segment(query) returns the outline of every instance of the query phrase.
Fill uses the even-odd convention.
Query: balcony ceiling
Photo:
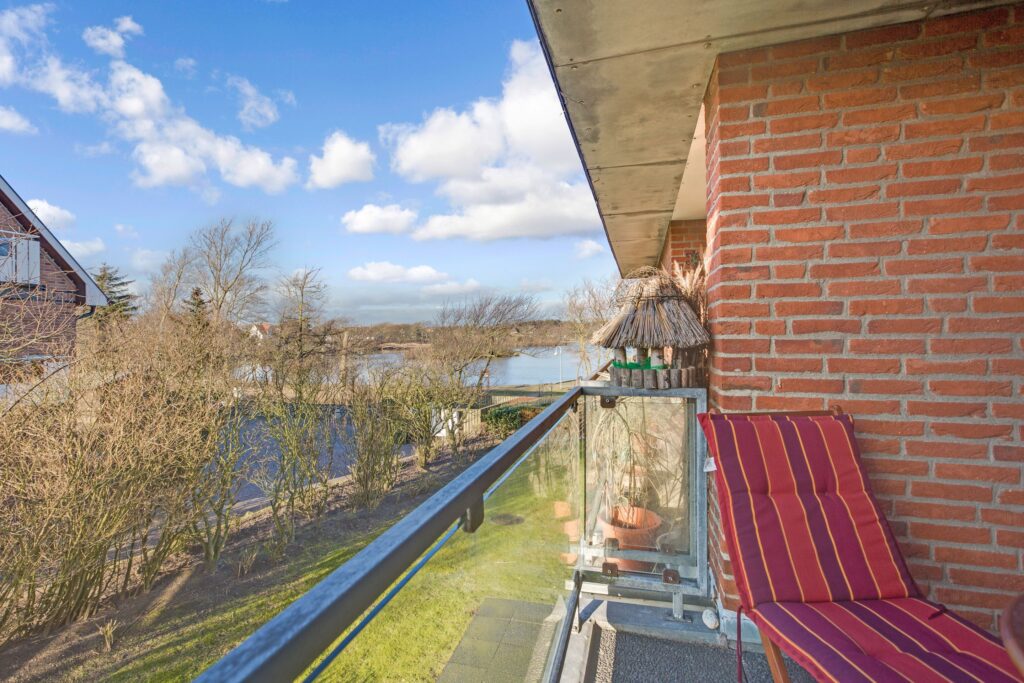
[[[891,24],[1008,3],[1004,0],[948,1],[864,0],[615,0],[528,0],[533,16],[600,211],[609,242],[622,274],[658,262],[669,221],[673,218],[694,218],[703,190],[704,153],[691,153],[695,137],[703,145],[703,126],[697,127],[704,92],[717,54],[737,50]],[[688,159],[694,166],[686,172]]]

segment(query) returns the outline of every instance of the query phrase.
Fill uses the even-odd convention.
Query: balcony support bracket
[[[473,501],[469,507],[465,511],[462,516],[462,527],[465,532],[469,533],[473,533],[482,525],[485,515],[484,502],[482,496]]]

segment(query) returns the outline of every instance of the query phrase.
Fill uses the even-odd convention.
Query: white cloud
[[[421,181],[441,177],[466,177],[478,172],[481,166],[496,161],[504,149],[504,144],[498,112],[491,101],[479,101],[467,112],[458,113],[450,109],[437,109],[419,126],[404,124],[385,124],[380,130],[383,142],[393,148],[392,167],[399,174],[413,181]]]
[[[32,123],[13,108],[0,105],[0,131],[2,131],[19,134],[33,134],[38,132],[36,128]]]
[[[352,280],[381,283],[385,282],[396,283],[434,283],[448,280],[448,275],[426,265],[407,267],[384,261],[379,262],[370,262],[347,271],[349,276]]]
[[[605,251],[604,245],[597,241],[592,239],[585,239],[575,243],[574,249],[576,258],[582,260],[590,258]]]
[[[385,206],[367,204],[358,210],[351,210],[345,213],[341,221],[349,233],[390,233],[394,234],[406,232],[413,224],[417,216],[416,212],[394,204]]]
[[[124,58],[125,37],[143,34],[143,28],[129,16],[122,16],[115,20],[115,25],[113,29],[102,26],[94,26],[86,28],[82,35],[84,42],[96,52],[116,58]]]
[[[93,157],[111,154],[114,152],[114,147],[107,140],[96,144],[90,145],[75,144],[74,149],[76,153],[86,157]]]
[[[97,237],[89,240],[81,241],[61,240],[64,245],[76,259],[85,259],[103,252],[106,250],[106,246],[101,238]]]
[[[145,273],[150,273],[157,270],[167,257],[167,252],[142,248],[131,251],[131,266],[137,271]]]
[[[216,194],[205,175],[215,171],[225,183],[241,187],[257,187],[268,193],[280,192],[298,180],[296,160],[286,156],[277,160],[261,148],[244,144],[237,137],[220,135],[204,127],[168,98],[159,79],[118,58],[111,60],[106,84],[97,80],[91,72],[66,64],[55,54],[48,52],[44,30],[51,7],[47,4],[34,13],[0,12],[0,76],[7,67],[12,70],[14,82],[51,96],[63,111],[95,114],[108,124],[115,135],[133,145],[132,156],[138,166],[132,175],[139,186],[149,187],[166,184],[186,185],[207,197]],[[129,16],[116,19],[114,32],[122,37],[141,34],[141,29]],[[34,58],[20,66],[14,53],[15,49]]]
[[[283,103],[293,107],[297,106],[297,100],[295,94],[290,90],[280,89],[275,92],[277,99]]]
[[[191,79],[196,75],[197,63],[196,59],[188,57],[180,57],[175,60],[174,65],[174,69],[178,72],[182,74],[187,78]]]
[[[124,238],[136,239],[140,236],[137,231],[133,226],[119,223],[114,225],[115,232],[120,236]]]
[[[326,189],[336,187],[345,183],[357,181],[367,181],[373,179],[373,167],[375,156],[368,143],[354,140],[341,131],[335,131],[325,139],[321,156],[309,155],[309,177],[306,187],[310,189]]]
[[[270,98],[264,95],[247,79],[237,76],[230,76],[227,80],[228,87],[234,90],[239,94],[241,101],[241,107],[236,116],[246,130],[252,130],[269,126],[278,120],[280,115],[276,105]]]
[[[62,230],[67,229],[73,226],[76,219],[75,215],[70,211],[59,206],[53,204],[43,199],[30,199],[26,202],[32,210],[48,228],[56,230]]]
[[[481,285],[477,280],[471,278],[463,282],[449,282],[425,286],[421,289],[425,294],[452,296],[471,293],[480,289]]]
[[[457,204],[459,211],[449,214],[434,215],[412,233],[415,239],[465,238],[484,241],[509,238],[526,237],[544,238],[559,235],[593,233],[600,223],[590,190],[585,184],[552,180],[550,184],[538,184],[510,201],[486,201],[477,203]],[[492,190],[499,193],[502,187],[498,183]]]
[[[115,19],[115,27],[118,32],[124,35],[143,35],[143,28],[129,16],[123,16]]]
[[[37,4],[0,11],[0,85],[10,85],[18,78],[19,70],[15,49],[23,48],[42,39],[44,29],[49,20],[49,14],[52,8],[50,5]]]
[[[417,239],[463,238],[481,240],[594,233],[601,225],[591,192],[582,175],[578,157],[539,45],[516,41],[509,51],[509,70],[503,82],[502,96],[498,99],[480,98],[464,111],[446,108],[436,110],[419,125],[389,124],[380,127],[381,140],[391,149],[391,166],[398,173],[413,182],[437,180],[436,194],[447,200],[451,210],[428,217],[412,234]]]

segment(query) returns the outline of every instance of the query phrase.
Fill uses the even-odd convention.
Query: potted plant
[[[656,485],[656,473],[662,470],[661,462],[665,448],[664,439],[648,428],[645,405],[642,398],[620,398],[615,408],[602,410],[592,435],[595,458],[600,483],[598,520],[605,539],[615,539],[622,550],[652,550],[656,548],[656,540],[663,523],[662,517],[655,511],[661,506]],[[615,559],[619,569],[631,571],[651,571],[652,563],[638,560]]]

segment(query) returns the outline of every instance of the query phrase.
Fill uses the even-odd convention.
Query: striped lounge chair
[[[798,662],[817,680],[838,683],[964,681],[983,683],[1010,683],[1022,680],[999,640],[941,606],[925,599],[913,580],[870,488],[861,461],[851,418],[843,414],[702,414],[699,418],[717,466],[716,477],[722,525],[742,603],[742,608],[759,628],[775,682],[789,681],[779,649]]]

